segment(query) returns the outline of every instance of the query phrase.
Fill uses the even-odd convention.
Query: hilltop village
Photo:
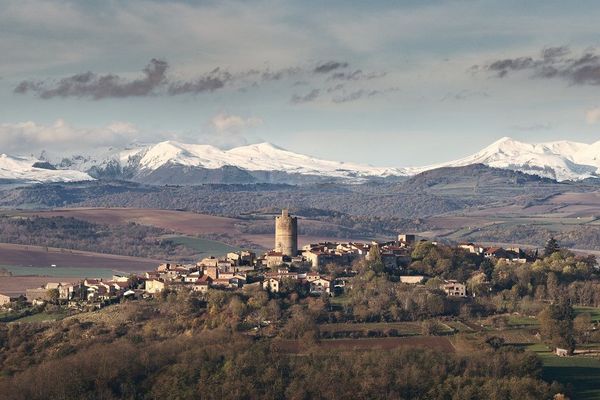
[[[50,282],[41,287],[28,289],[24,300],[35,305],[40,305],[46,302],[62,302],[74,308],[81,308],[87,305],[99,307],[125,299],[134,299],[157,295],[166,291],[189,291],[206,294],[209,290],[234,291],[244,289],[259,288],[274,294],[284,291],[297,290],[312,296],[339,296],[352,289],[352,280],[363,261],[379,264],[381,268],[396,277],[399,282],[412,285],[422,285],[434,278],[438,288],[451,297],[475,296],[477,291],[468,290],[466,280],[441,279],[432,274],[419,274],[408,268],[413,261],[415,248],[419,245],[437,246],[437,242],[430,242],[411,234],[399,234],[396,240],[384,242],[326,242],[309,244],[298,249],[298,218],[290,215],[286,209],[275,220],[274,249],[259,256],[250,250],[231,252],[222,257],[207,257],[194,264],[179,264],[167,262],[158,265],[156,270],[127,276],[115,274],[110,280],[98,279],[84,279],[78,283]],[[525,263],[536,260],[536,254],[518,248],[484,247],[471,243],[463,243],[456,247],[467,254],[506,263]],[[0,293],[0,305],[8,305],[13,299]],[[484,278],[479,286],[489,284]]]
[[[551,238],[542,251],[529,251],[514,247],[487,247],[472,243],[448,244],[422,239],[406,232],[389,241],[315,243],[298,246],[298,218],[284,210],[275,219],[274,248],[260,255],[248,250],[231,252],[221,257],[206,257],[194,263],[161,262],[154,270],[130,275],[115,275],[110,279],[84,279],[76,283],[50,282],[16,299],[1,295],[0,320],[0,332],[0,359],[9,375],[5,380],[0,375],[0,389],[18,384],[24,394],[32,387],[53,388],[58,399],[64,387],[44,380],[48,374],[38,368],[20,382],[19,373],[41,356],[45,361],[40,367],[64,372],[66,381],[78,382],[74,393],[96,385],[98,373],[72,378],[73,371],[101,368],[106,364],[121,371],[106,377],[111,388],[128,387],[112,384],[133,374],[161,399],[181,390],[181,371],[192,371],[185,381],[197,386],[196,397],[222,398],[221,388],[229,384],[228,393],[239,393],[240,371],[269,388],[273,374],[282,382],[296,381],[296,389],[307,394],[293,398],[315,398],[329,379],[344,379],[348,388],[360,376],[376,376],[382,365],[389,365],[394,390],[411,399],[416,390],[424,397],[435,386],[444,394],[434,398],[452,398],[457,388],[439,382],[458,382],[477,398],[548,398],[570,392],[569,387],[541,379],[541,363],[534,351],[551,361],[559,357],[575,365],[600,357],[600,281],[595,257],[573,254]],[[315,361],[329,364],[329,375],[305,375],[306,367]],[[380,383],[363,387],[358,398],[397,398],[373,395]],[[409,382],[394,365],[410,365],[415,374]],[[243,388],[246,398],[257,398],[254,384]],[[200,376],[210,369],[210,376],[222,377],[218,385]],[[189,360],[200,363],[196,368],[183,368]],[[507,380],[498,385],[498,369]],[[157,363],[149,375],[147,363]],[[357,366],[348,377],[342,371]]]

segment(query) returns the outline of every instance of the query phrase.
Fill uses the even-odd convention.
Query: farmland
[[[130,272],[139,271],[143,271],[149,268],[154,268],[160,260],[82,251],[70,250],[58,248],[50,248],[39,246],[8,244],[0,244],[0,259],[4,265],[30,267],[48,267],[52,265],[73,268],[109,269],[113,270]]]
[[[5,214],[26,217],[30,216],[51,217],[70,217],[98,224],[119,225],[130,223],[151,226],[189,237],[199,237],[223,242],[234,247],[260,248],[267,249],[273,247],[274,215],[254,215],[241,218],[224,217],[185,211],[154,209],[126,208],[69,208],[46,211],[21,211],[9,212]],[[301,227],[317,233],[299,235],[299,245],[329,240],[360,240],[365,238],[355,237],[340,237],[324,234],[316,234],[322,231],[327,233],[331,231],[331,224],[307,218],[302,220]]]

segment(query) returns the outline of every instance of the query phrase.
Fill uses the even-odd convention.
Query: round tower
[[[290,216],[287,209],[283,209],[281,216],[277,216],[275,222],[275,251],[280,252],[284,255],[292,257],[297,255],[298,250],[297,227],[297,217]]]

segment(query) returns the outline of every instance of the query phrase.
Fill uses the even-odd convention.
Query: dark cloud
[[[600,85],[600,58],[595,49],[589,49],[583,52],[580,56],[574,57],[571,56],[572,52],[568,47],[564,46],[544,48],[538,57],[528,56],[513,58],[509,58],[497,60],[483,66],[474,66],[473,71],[482,70],[494,73],[498,78],[503,78],[514,72],[525,71],[530,72],[532,78],[554,79],[558,78],[566,80],[572,84],[577,85]]]
[[[329,79],[332,80],[358,81],[375,79],[380,78],[387,74],[384,72],[377,72],[365,73],[359,69],[349,72],[336,72],[331,75]]]
[[[345,70],[350,65],[346,62],[332,61],[311,66],[295,66],[278,69],[264,68],[243,70],[233,73],[218,67],[207,73],[187,79],[177,79],[168,75],[169,65],[165,60],[152,59],[142,71],[141,75],[138,79],[127,78],[114,73],[100,74],[92,72],[79,73],[56,80],[26,80],[19,83],[14,89],[15,94],[31,94],[43,99],[74,97],[95,99],[156,96],[174,96],[178,95],[210,93],[228,88],[242,92],[255,89],[270,82],[284,81],[296,86],[311,85],[311,90],[303,94],[296,93],[291,96],[291,102],[295,104],[312,102],[324,93],[337,96],[330,100],[335,103],[342,103],[376,95],[387,90],[371,90],[358,87],[361,82],[386,76],[386,72],[364,72],[360,69]]]
[[[175,95],[190,93],[199,94],[197,93],[212,92],[222,88],[233,79],[232,75],[227,71],[223,71],[218,67],[207,74],[201,77],[191,81],[182,81],[171,83],[168,88],[168,94]]]
[[[341,83],[334,86],[327,88],[327,93],[330,93],[338,91],[344,89],[344,84]]]
[[[387,88],[380,88],[374,89],[364,88],[357,90],[343,93],[332,98],[332,102],[337,104],[355,101],[362,99],[386,94],[399,91],[401,89],[398,87],[389,87]]]
[[[324,74],[339,69],[347,68],[349,64],[346,62],[328,61],[330,62],[323,63],[316,66],[313,71],[315,73],[319,73]]]
[[[294,94],[291,99],[292,104],[298,104],[302,103],[311,102],[315,100],[319,95],[321,90],[317,89],[313,89],[308,93],[304,95],[302,95]]]
[[[23,81],[14,89],[15,93],[24,94],[31,92],[44,99],[56,97],[90,97],[94,99],[101,99],[110,97],[117,98],[147,96],[152,94],[157,88],[165,83],[168,63],[162,60],[152,59],[148,65],[142,71],[144,76],[142,78],[128,81],[123,78],[113,74],[101,75],[89,72],[74,75],[61,79],[57,82]]]
[[[486,98],[490,97],[489,93],[482,91],[473,91],[466,89],[456,92],[450,92],[443,96],[443,97],[439,100],[443,102],[452,100],[457,101],[465,100],[471,98]]]
[[[291,67],[273,71],[267,69],[261,72],[260,76],[263,81],[277,81],[282,79],[287,78],[293,77],[301,74],[302,69],[298,67]]]

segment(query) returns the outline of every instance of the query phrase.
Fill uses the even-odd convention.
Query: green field
[[[542,374],[544,379],[549,382],[558,381],[566,387],[571,389],[573,396],[572,398],[578,400],[585,400],[600,399],[600,359],[592,357],[575,356],[571,357],[560,357],[553,354],[546,345],[539,343],[527,347],[528,349],[537,353],[543,363],[543,369]]]
[[[600,308],[575,306],[574,308],[576,315],[587,313],[591,315],[591,318],[592,322],[596,322],[600,321]]]
[[[399,335],[408,336],[421,335],[422,330],[422,326],[420,322],[377,322],[373,323],[339,323],[323,324],[319,325],[320,332],[359,332],[366,333],[370,331],[384,331],[394,329],[398,332]],[[455,331],[449,326],[439,321],[441,332],[443,334],[448,334]]]
[[[535,326],[539,325],[539,323],[536,318],[531,318],[526,316],[514,315],[510,315],[508,318],[508,325],[511,326]]]
[[[14,322],[30,323],[33,322],[56,321],[62,319],[67,315],[64,313],[52,313],[42,312],[35,314],[31,315],[15,320]]]
[[[221,256],[225,255],[229,252],[239,251],[241,249],[218,241],[187,236],[173,235],[165,236],[165,238],[170,240],[177,244],[182,245],[199,253],[206,256],[210,255],[215,256]]]

